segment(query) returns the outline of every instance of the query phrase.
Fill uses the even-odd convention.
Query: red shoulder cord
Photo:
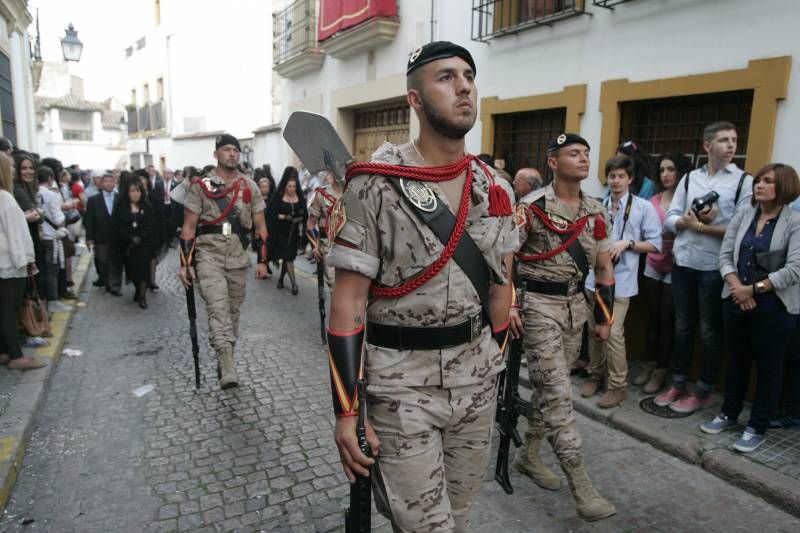
[[[347,184],[356,175],[371,174],[412,179],[427,182],[441,182],[455,178],[463,172],[467,172],[455,225],[452,235],[439,258],[426,268],[418,275],[406,282],[394,287],[383,287],[372,283],[371,294],[378,298],[397,298],[410,294],[437,275],[450,260],[465,230],[470,203],[471,189],[473,180],[472,161],[478,161],[491,182],[489,214],[493,216],[511,216],[511,208],[508,196],[502,188],[496,184],[490,172],[485,168],[484,163],[472,155],[467,155],[459,161],[449,165],[430,167],[409,167],[380,163],[358,163],[351,165],[346,174]],[[494,197],[501,200],[504,196],[507,205],[498,204]],[[503,196],[496,194],[495,187]]]
[[[535,262],[554,257],[567,249],[578,238],[588,222],[588,216],[583,217],[574,223],[567,224],[563,229],[556,227],[548,215],[535,205],[531,204],[529,208],[544,225],[551,231],[557,234],[562,235],[570,234],[569,238],[556,248],[536,254],[516,254],[517,259],[524,262]]]
[[[198,184],[201,188],[207,197],[215,200],[225,197],[232,191],[234,192],[233,198],[229,203],[226,209],[222,212],[220,216],[210,221],[205,221],[201,220],[199,224],[206,225],[216,225],[226,219],[234,207],[238,198],[240,190],[241,179],[237,179],[230,187],[224,189],[220,192],[216,193],[212,193],[200,178],[194,178],[193,183]]]

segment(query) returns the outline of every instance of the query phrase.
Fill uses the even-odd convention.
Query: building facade
[[[37,145],[33,91],[32,62],[30,51],[30,41],[27,29],[32,22],[32,18],[27,8],[27,0],[0,0],[0,127],[2,136],[8,138],[14,146],[33,152],[37,152]]]
[[[219,132],[226,131],[242,139],[253,137],[254,130],[277,121],[279,117],[273,119],[271,57],[271,3],[258,0],[242,0],[230,5],[229,19],[221,23],[219,3],[209,0],[186,2],[171,0],[130,0],[131,9],[152,11],[144,27],[135,27],[137,32],[124,52],[124,63],[120,71],[127,81],[127,93],[118,96],[126,105],[129,140],[127,144],[132,166],[139,168],[152,163],[158,167],[178,168],[186,165],[203,166],[213,162],[214,138]],[[268,162],[256,158],[251,149],[243,159],[253,166]]]
[[[800,18],[800,3],[787,0],[704,2],[693,0],[473,0],[463,2],[402,0],[349,2],[298,0],[281,5],[275,16],[295,17],[308,11],[311,21],[299,52],[286,44],[300,41],[288,32],[275,34],[275,69],[283,78],[283,121],[293,110],[302,109],[326,114],[356,157],[364,160],[383,139],[401,142],[415,134],[415,118],[405,102],[405,65],[410,51],[431,40],[450,40],[468,47],[476,60],[480,110],[479,121],[467,137],[468,150],[504,159],[510,173],[523,166],[545,167],[544,151],[547,141],[565,129],[582,134],[592,145],[592,169],[584,188],[593,195],[603,193],[602,167],[622,140],[635,139],[653,156],[676,148],[702,165],[702,127],[715,120],[730,120],[738,126],[740,139],[736,162],[752,173],[771,160],[800,165],[790,127],[800,119],[800,78],[795,58],[800,51],[800,42],[793,37],[794,21]],[[287,146],[285,160],[294,160]]]

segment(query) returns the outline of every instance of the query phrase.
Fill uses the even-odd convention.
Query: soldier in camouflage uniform
[[[580,182],[587,177],[589,168],[589,144],[576,134],[562,134],[550,144],[547,161],[555,176],[552,184],[526,195],[517,205],[515,214],[521,245],[517,254],[518,274],[525,291],[522,318],[514,307],[511,311],[511,330],[516,334],[520,326],[524,327],[524,345],[533,391],[532,397],[533,415],[525,435],[525,441],[514,466],[544,488],[555,490],[560,486],[559,478],[543,464],[539,452],[541,441],[545,436],[553,447],[570,484],[579,517],[589,521],[598,520],[615,514],[615,507],[595,491],[584,469],[580,438],[574,418],[571,395],[570,367],[579,355],[583,325],[588,319],[583,289],[585,271],[593,267],[598,283],[599,302],[595,308],[596,326],[591,334],[600,342],[607,340],[613,316],[613,267],[610,257],[612,242],[607,236],[608,215],[601,203],[580,192]]]
[[[265,205],[258,186],[249,178],[237,171],[240,155],[239,141],[234,137],[225,133],[217,138],[214,155],[218,162],[217,167],[202,178],[194,178],[188,187],[184,200],[184,222],[181,232],[181,266],[179,275],[185,287],[189,287],[196,278],[201,295],[206,303],[209,326],[209,339],[218,359],[218,371],[221,389],[236,387],[239,381],[233,358],[239,325],[239,310],[245,298],[246,273],[250,263],[247,248],[251,228],[255,227],[258,261],[255,278],[263,279],[267,272],[266,240],[267,236],[264,214]]]
[[[464,137],[476,119],[475,67],[468,50],[448,42],[432,42],[411,54],[408,67],[408,101],[420,119],[420,139],[397,147],[386,142],[373,156],[372,163],[350,166],[347,185],[331,216],[330,227],[334,241],[327,260],[337,270],[328,335],[336,426],[335,436],[346,475],[353,483],[356,474],[367,475],[374,462],[359,450],[355,432],[358,401],[355,379],[363,364],[367,382],[367,440],[374,451],[381,449],[377,459],[385,484],[385,506],[378,506],[398,531],[466,531],[471,501],[481,485],[489,459],[491,427],[494,416],[497,375],[505,366],[501,344],[505,342],[511,294],[509,281],[511,254],[518,241],[511,205],[512,189],[473,156],[465,156]],[[467,260],[486,266],[487,317],[476,287],[460,265],[469,264],[442,243],[464,242],[468,237],[477,246]],[[452,233],[443,239],[422,218],[425,212],[442,213],[456,220]],[[376,506],[384,500],[376,494]]]
[[[326,178],[326,183],[315,190],[309,203],[309,215],[306,229],[318,239],[318,243],[314,248],[314,255],[317,262],[325,268],[325,282],[332,291],[334,280],[334,269],[328,265],[325,259],[330,249],[329,228],[329,219],[335,204],[343,192],[331,173],[327,173]]]

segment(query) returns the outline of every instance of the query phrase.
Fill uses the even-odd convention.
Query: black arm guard
[[[180,239],[180,257],[181,267],[193,266],[194,262],[195,243],[195,239]]]
[[[357,381],[363,373],[363,356],[364,326],[347,334],[335,332],[328,328],[327,342],[329,348],[328,352],[334,413],[338,417],[358,415],[358,394]]]
[[[255,245],[257,257],[257,262],[266,264],[268,262],[267,245],[267,234],[264,232],[263,234],[259,234],[255,239]]]
[[[615,293],[615,284],[600,284],[596,284],[595,293],[596,298],[594,312],[595,323],[598,325],[609,325],[613,324],[614,318],[613,312]]]

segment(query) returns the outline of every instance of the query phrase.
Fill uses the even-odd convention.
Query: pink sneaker
[[[686,390],[681,388],[677,388],[672,385],[668,390],[661,394],[657,396],[654,400],[655,405],[661,407],[665,407],[680,399],[686,394]]]
[[[691,413],[709,407],[713,404],[714,400],[710,395],[703,398],[700,397],[695,394],[692,394],[669,405],[670,409],[678,413]]]

